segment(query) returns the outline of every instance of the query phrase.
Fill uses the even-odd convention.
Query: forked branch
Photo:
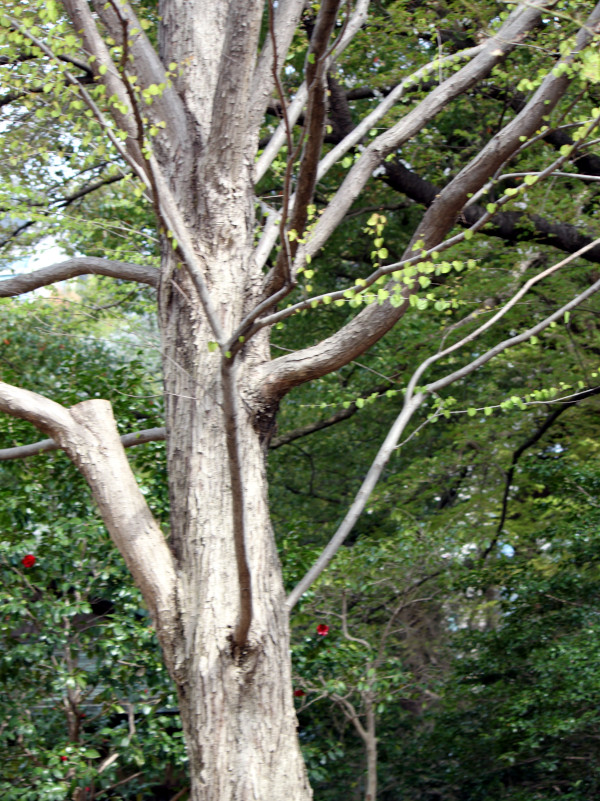
[[[122,446],[109,402],[102,400],[85,401],[68,409],[38,394],[0,382],[0,411],[28,421],[52,438],[66,453],[88,482],[110,535],[124,558],[147,603],[170,667],[174,667],[173,647],[176,623],[176,578],[174,561],[165,539],[146,502],[133,475]]]

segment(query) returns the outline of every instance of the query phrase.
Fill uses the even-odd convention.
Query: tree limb
[[[350,43],[365,22],[367,15],[369,0],[357,0],[354,10],[341,36],[334,46],[334,53],[327,58],[326,69],[330,69],[335,61]],[[259,158],[255,166],[255,182],[259,181],[266,173],[270,165],[280,150],[286,139],[286,130],[283,121],[272,136],[268,144]],[[303,81],[287,111],[288,119],[291,126],[295,125],[302,112],[308,96],[307,81]],[[262,105],[259,112],[261,117],[266,105]],[[278,63],[282,63],[282,59],[287,51],[287,46]]]
[[[573,253],[592,241],[592,237],[585,235],[570,223],[554,222],[538,215],[520,211],[497,211],[482,233],[487,236],[495,236],[509,242],[531,241],[531,225],[536,232],[535,241],[555,247],[568,253]],[[387,182],[390,186],[413,200],[429,208],[441,193],[442,189],[405,167],[397,158],[386,164]],[[470,204],[462,212],[457,222],[464,227],[470,227],[486,213],[484,208],[477,204]],[[596,263],[600,263],[600,244],[585,254],[586,259]]]
[[[152,515],[134,477],[119,438],[110,403],[103,400],[84,401],[68,409],[38,394],[0,382],[0,410],[12,416],[27,420],[52,438],[66,453],[88,482],[111,537],[123,556],[150,610],[169,666],[173,669],[175,656],[173,649],[176,621],[176,577],[174,561],[161,530]]]
[[[327,567],[354,526],[365,506],[384,468],[397,445],[399,439],[406,426],[425,398],[424,394],[418,393],[406,401],[401,412],[390,429],[373,462],[351,506],[339,527],[313,565],[288,596],[286,603],[289,612],[293,608],[303,594]]]
[[[318,431],[323,430],[351,417],[359,411],[356,401],[352,401],[347,408],[343,408],[339,410],[326,419],[317,421],[287,432],[279,436],[273,438],[269,444],[269,449],[273,450],[288,444],[298,439],[302,438]],[[374,393],[379,394],[390,388],[391,380],[386,383],[379,385],[366,392],[362,393],[359,397],[366,398],[373,395]],[[2,451],[0,451],[0,460],[1,458]]]
[[[407,385],[403,407],[377,454],[353,502],[344,519],[313,565],[289,595],[286,602],[288,610],[292,609],[304,593],[326,568],[352,529],[363,510],[385,466],[410,420],[428,395],[435,393],[472,373],[500,353],[537,335],[596,292],[600,291],[600,279],[556,311],[525,331],[500,342],[472,361],[442,378],[427,384],[417,392],[417,386],[429,366],[468,342],[472,341],[496,322],[505,309],[511,308],[524,293],[523,288],[490,320],[459,342],[425,360],[413,374]],[[535,282],[529,281],[526,285],[528,290]]]
[[[25,274],[19,275],[0,281],[0,297],[11,297],[23,294],[51,284],[81,275],[92,274],[103,275],[123,280],[147,284],[155,288],[158,286],[159,274],[158,269],[130,263],[113,261],[105,259],[81,256],[77,257]]]
[[[296,189],[289,229],[295,231],[295,237],[287,243],[283,243],[274,270],[274,277],[267,277],[269,294],[275,294],[289,279],[292,264],[288,261],[293,258],[298,248],[298,241],[304,233],[308,216],[307,207],[312,200],[317,178],[317,167],[322,147],[325,130],[326,105],[326,64],[329,42],[341,0],[323,0],[320,5],[315,26],[312,34],[305,67],[306,82],[308,89],[308,99],[302,138],[304,146],[296,180]],[[292,158],[292,154],[288,153],[288,158]]]
[[[529,135],[540,127],[542,119],[562,95],[568,84],[568,78],[550,72],[523,111],[489,142],[483,150],[447,186],[425,214],[405,254],[412,255],[412,242],[418,239],[423,240],[428,250],[442,242],[466,202],[469,192],[476,192],[520,145],[520,137]],[[374,303],[364,309],[340,330],[319,344],[278,358],[263,366],[257,371],[262,381],[261,391],[269,398],[280,397],[296,385],[321,376],[342,366],[363,353],[383,336],[401,318],[408,308],[408,295],[405,289],[405,302],[395,307],[387,300],[381,305]],[[314,253],[328,237],[330,231],[337,226],[340,209],[346,210],[345,186],[365,154],[350,171],[342,186],[322,216],[309,243],[298,251],[297,259],[306,252]],[[469,75],[473,83],[473,65],[481,59],[487,64],[494,54],[516,45],[516,37],[525,35],[522,29],[518,35],[515,26],[522,14],[514,11],[502,30],[508,26],[513,38],[509,39],[507,30],[499,33],[492,52],[484,51],[452,78],[450,82],[460,84],[461,73]],[[575,48],[564,60],[568,60],[589,41],[593,29],[600,17],[599,3],[587,23],[579,32]],[[440,89],[451,93],[455,87],[446,87],[446,82],[432,92],[415,111],[428,102]],[[396,130],[416,113],[411,111],[392,131]],[[325,225],[325,231],[317,238],[316,233],[321,225]],[[529,16],[523,18],[527,25],[533,24],[534,19]],[[435,101],[443,105],[444,94]],[[431,114],[432,108],[426,106],[426,112]],[[502,41],[505,36],[512,45]],[[418,120],[413,120],[412,124],[417,126]],[[580,251],[589,250],[588,246]]]
[[[249,111],[251,118],[251,127],[257,127],[263,116],[274,87],[274,80],[271,72],[274,55],[273,40],[268,36],[265,41],[254,71],[252,90],[250,97],[254,99],[253,106]],[[278,64],[283,65],[287,53],[298,25],[305,4],[304,0],[282,0],[277,4],[274,22],[274,28],[276,44],[276,59]]]
[[[49,452],[59,450],[60,446],[52,439],[47,439],[38,442],[10,448],[0,449],[0,461],[4,461],[25,458],[45,452]],[[124,448],[146,443],[165,440],[166,436],[166,431],[164,427],[157,427],[123,435],[119,438]]]

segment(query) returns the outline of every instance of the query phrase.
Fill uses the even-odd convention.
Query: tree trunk
[[[165,242],[163,275],[172,275],[170,286],[163,283],[160,296],[171,513],[170,545],[177,563],[180,631],[173,670],[189,754],[193,801],[218,801],[284,798],[306,801],[311,795],[298,742],[292,692],[289,633],[282,576],[269,517],[265,457],[274,410],[258,408],[252,385],[252,366],[268,357],[267,334],[255,337],[237,357],[232,390],[238,413],[238,456],[241,466],[241,488],[232,485],[222,354],[207,345],[215,338],[196,298],[195,286],[187,273],[171,264],[172,245]],[[232,332],[257,299],[263,276],[252,274],[251,255],[252,216],[247,185],[241,203],[225,198],[227,212],[215,214],[216,203],[199,214],[192,230],[208,233],[195,238],[195,247],[206,266],[209,290],[220,326]],[[234,640],[241,613],[240,556],[235,547],[236,498],[242,505],[246,562],[249,569],[252,619],[247,641],[241,648]],[[188,205],[187,219],[195,215]]]

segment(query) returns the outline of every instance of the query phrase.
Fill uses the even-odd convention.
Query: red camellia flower
[[[65,756],[60,756],[60,760],[64,762],[65,761],[67,761],[67,757]]]
[[[306,694],[305,693],[302,689],[295,689],[293,694],[294,694],[295,697],[302,697]]]
[[[320,623],[317,627],[317,634],[320,636],[326,636],[329,632],[329,626],[326,624]]]
[[[29,568],[33,567],[36,561],[36,557],[32,554],[28,554],[22,558],[22,563],[25,568]]]

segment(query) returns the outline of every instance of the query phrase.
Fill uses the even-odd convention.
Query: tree
[[[77,275],[93,273],[156,287],[161,340],[171,524],[166,538],[136,484],[108,402],[94,398],[66,407],[27,389],[0,383],[0,410],[31,422],[65,452],[87,481],[110,534],[144,596],[177,694],[190,761],[192,799],[310,798],[297,738],[289,658],[288,612],[326,567],[358,518],[380,473],[417,410],[426,404],[430,418],[448,412],[439,394],[502,352],[536,337],[598,291],[600,282],[591,272],[568,283],[569,294],[515,332],[501,328],[526,294],[579,257],[600,260],[599,241],[571,222],[576,213],[570,205],[550,221],[534,212],[545,179],[555,174],[577,184],[596,180],[600,171],[586,148],[600,117],[595,96],[599,65],[593,46],[600,21],[600,5],[584,18],[576,4],[532,0],[499,13],[494,4],[474,9],[472,21],[450,3],[427,11],[418,3],[397,3],[370,13],[364,0],[352,7],[328,0],[313,8],[298,0],[267,4],[164,0],[158,3],[64,1],[58,4],[7,4],[2,13],[9,165],[22,168],[21,184],[5,168],[4,193],[11,203],[5,222],[7,246],[24,247],[42,231],[61,233],[47,221],[55,211],[76,255],[47,269],[3,281],[0,294],[11,297]],[[286,601],[268,510],[265,454],[282,398],[294,388],[337,371],[378,343],[394,326],[431,305],[439,312],[461,310],[452,293],[464,271],[486,275],[481,259],[488,234],[516,242],[536,240],[570,254],[549,267],[526,261],[516,281],[502,281],[496,296],[453,325],[406,379],[402,408],[339,531]],[[388,256],[385,207],[378,197],[363,232],[372,255],[358,275],[352,255],[324,292],[311,294],[319,257],[358,200],[367,201],[379,172],[394,190],[429,207],[406,237],[396,261]],[[137,259],[98,257],[103,242],[64,215],[64,209],[122,181],[154,213],[161,269],[152,266],[152,247],[141,247]],[[315,308],[314,319],[331,311],[331,330],[316,343],[271,359],[268,334],[274,326]],[[486,103],[505,106],[504,115],[473,144],[458,126],[461,100],[475,108],[481,87],[486,86]],[[403,55],[380,51],[395,63],[381,86],[368,35],[383,46],[392,29],[406,44]],[[410,169],[426,162],[443,136],[451,154],[429,180]],[[59,201],[41,200],[63,167],[65,191]],[[457,368],[454,354],[477,339],[485,348]],[[347,69],[369,82],[365,90],[343,87]],[[593,232],[597,200],[584,191],[581,197]],[[362,98],[372,105],[367,115],[355,108]],[[282,117],[273,127],[264,114]],[[437,123],[433,145],[428,126]],[[467,334],[452,336],[464,323]]]

